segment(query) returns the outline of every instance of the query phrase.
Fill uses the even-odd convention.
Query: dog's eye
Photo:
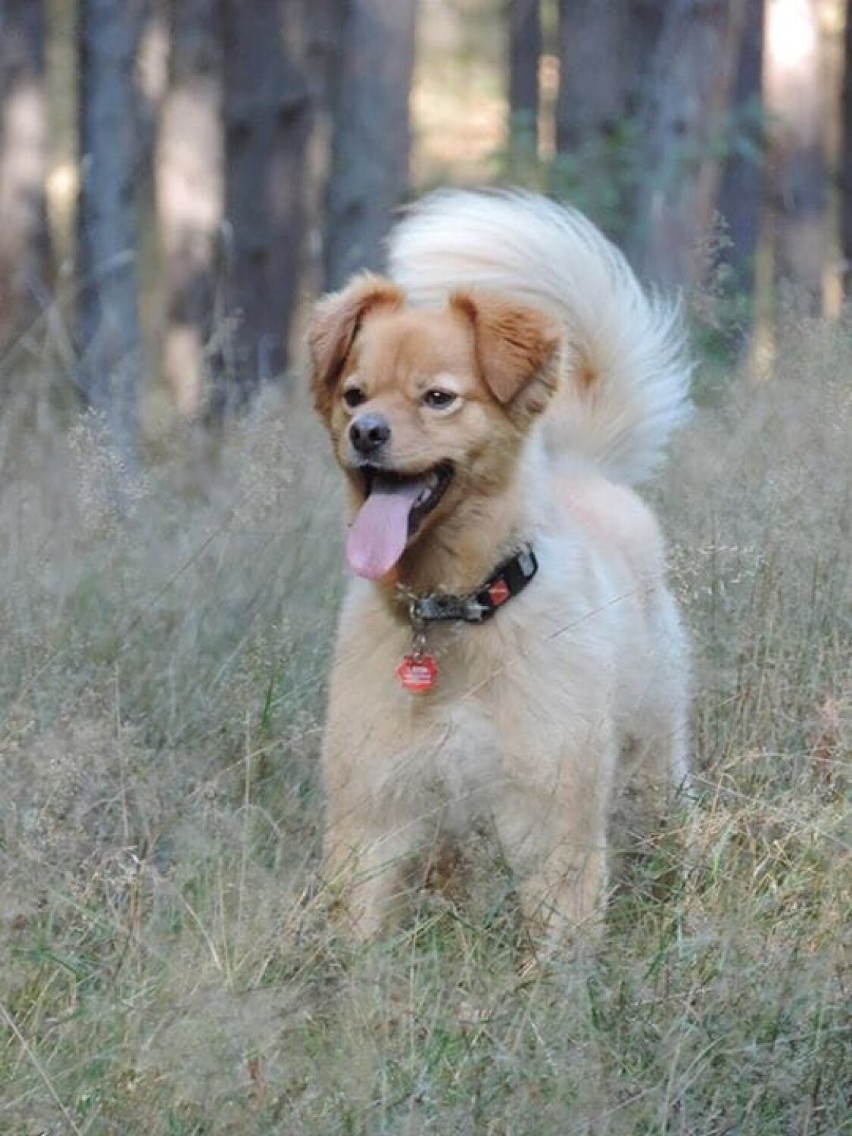
[[[363,390],[357,387],[349,387],[343,393],[342,397],[346,406],[350,408],[355,408],[366,401],[366,396]]]
[[[423,396],[422,403],[432,409],[438,410],[447,408],[456,402],[458,396],[453,393],[436,388],[428,390]]]

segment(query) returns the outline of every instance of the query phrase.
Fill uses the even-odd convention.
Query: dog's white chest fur
[[[425,749],[419,771],[420,792],[433,800],[441,828],[461,837],[472,824],[484,819],[490,814],[492,797],[506,775],[503,749],[493,723],[488,720],[477,700],[473,699],[469,705],[457,706],[438,723],[436,733],[442,738],[435,747]]]

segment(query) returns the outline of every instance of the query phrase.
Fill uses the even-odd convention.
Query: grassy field
[[[413,922],[389,942],[358,952],[334,935],[322,891],[311,890],[323,817],[316,768],[328,657],[340,584],[339,495],[324,443],[300,399],[264,405],[230,432],[213,459],[190,433],[140,477],[121,470],[92,422],[60,427],[48,397],[20,409],[9,399],[0,422],[0,701],[0,1130],[5,1134],[351,1134],[488,1133],[494,1136],[836,1134],[850,1130],[850,974],[842,955],[851,920],[848,787],[852,704],[852,335],[848,326],[789,327],[771,383],[717,382],[653,494],[671,538],[673,578],[695,638],[695,756],[701,797],[694,817],[658,841],[611,902],[607,936],[597,957],[526,974],[516,965],[509,895],[489,896],[463,910],[426,898]]]

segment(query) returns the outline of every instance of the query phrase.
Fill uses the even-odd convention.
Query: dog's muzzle
[[[389,440],[391,435],[390,423],[383,415],[374,412],[361,415],[351,422],[349,428],[349,439],[356,452],[363,456],[375,456]]]

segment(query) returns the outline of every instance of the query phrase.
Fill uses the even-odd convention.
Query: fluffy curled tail
[[[643,291],[625,258],[582,213],[525,192],[439,191],[417,204],[392,232],[389,244],[389,271],[415,304],[435,304],[459,288],[498,292],[550,313],[564,328],[560,388],[546,421],[549,448],[557,459],[592,463],[611,478],[632,484],[645,480],[660,466],[670,433],[688,417],[690,368],[686,359],[679,306]]]

